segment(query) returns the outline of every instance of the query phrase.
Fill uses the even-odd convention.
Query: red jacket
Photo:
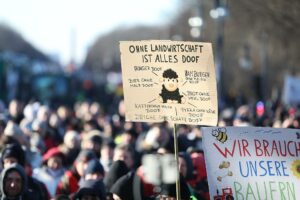
[[[78,183],[79,185],[80,175],[76,172],[75,168],[74,170],[67,170],[62,177],[57,187],[56,192],[57,196],[59,194],[64,194],[69,195],[76,192],[79,188],[79,187]]]

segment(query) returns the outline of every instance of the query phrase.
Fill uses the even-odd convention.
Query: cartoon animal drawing
[[[159,101],[163,103],[180,103],[180,104],[185,102],[185,99],[183,95],[180,95],[179,88],[179,83],[180,81],[176,72],[171,69],[168,69],[163,72],[162,79],[160,80],[162,83],[162,89],[160,94],[159,95]]]
[[[212,132],[212,136],[214,136],[219,142],[224,143],[228,140],[228,137],[226,133],[227,132],[226,128],[217,128],[219,129],[214,129]]]

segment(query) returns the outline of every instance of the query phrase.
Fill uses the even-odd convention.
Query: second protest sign
[[[218,116],[216,79],[213,58],[212,47],[210,43],[189,42],[175,41],[122,41],[120,43],[124,97],[126,109],[126,121],[156,122],[166,121],[177,124],[216,125]]]

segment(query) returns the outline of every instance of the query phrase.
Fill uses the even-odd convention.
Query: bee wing
[[[218,131],[217,130],[213,130],[212,133],[212,135],[216,137],[218,135]]]
[[[218,131],[226,133],[226,128],[223,127],[218,129],[220,130]]]

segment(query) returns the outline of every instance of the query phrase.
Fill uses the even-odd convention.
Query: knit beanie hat
[[[7,145],[6,145],[1,154],[1,162],[2,166],[4,163],[4,159],[11,157],[16,158],[19,164],[24,167],[25,165],[25,153],[21,146],[17,144],[9,144]]]
[[[90,161],[89,160],[88,165],[84,173],[84,175],[96,173],[100,173],[100,174],[104,175],[104,169],[102,165],[99,160],[94,159]]]
[[[88,161],[93,160],[91,159],[96,159],[97,157],[94,151],[93,151],[89,149],[82,149],[78,155],[75,162]]]

